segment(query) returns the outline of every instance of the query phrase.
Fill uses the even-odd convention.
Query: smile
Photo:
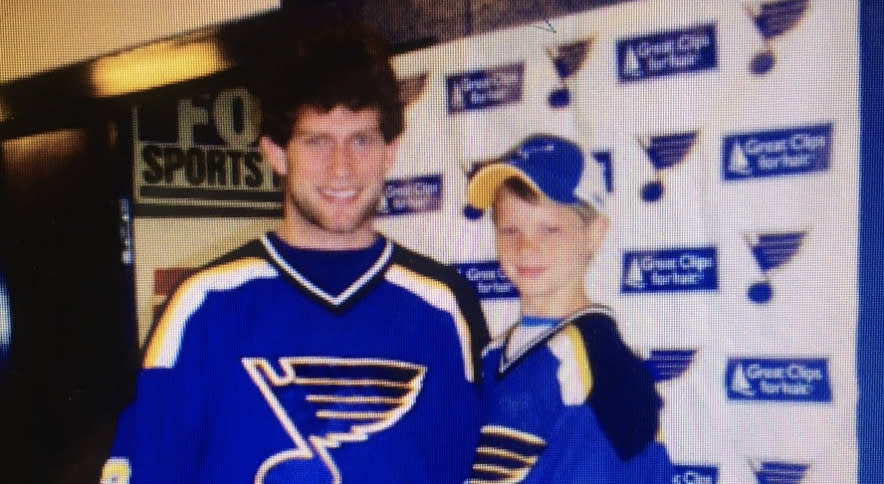
[[[539,276],[547,270],[541,266],[521,266],[517,268],[517,274],[522,277],[526,277],[531,278]]]
[[[325,189],[319,190],[323,197],[336,201],[346,202],[355,199],[358,192],[358,190],[353,188],[348,189]]]

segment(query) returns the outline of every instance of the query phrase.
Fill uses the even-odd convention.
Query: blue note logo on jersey
[[[552,91],[548,97],[548,102],[551,107],[558,108],[564,107],[570,104],[571,98],[567,83],[567,79],[579,70],[587,57],[592,45],[592,40],[584,40],[553,46],[546,49],[547,54],[553,62],[558,76],[561,81],[561,87]]]
[[[726,371],[726,386],[728,398],[732,400],[747,401],[830,402],[832,398],[827,358],[732,358],[728,360]]]
[[[467,482],[473,484],[509,484],[522,482],[530,472],[547,445],[546,441],[536,435],[500,425],[487,424],[480,429],[479,440],[470,478]]]
[[[748,234],[745,239],[764,277],[764,281],[753,283],[746,292],[750,300],[756,303],[765,303],[771,300],[773,293],[773,289],[770,279],[770,273],[790,260],[796,255],[808,231]]]
[[[481,299],[518,298],[518,293],[514,285],[508,279],[500,266],[499,261],[486,261],[484,262],[474,262],[455,264],[453,266],[459,274],[467,279]]]
[[[695,465],[673,465],[675,473],[672,480],[672,484],[717,484],[718,480],[718,467]]]
[[[268,457],[257,469],[254,482],[258,484],[274,482],[342,482],[342,477],[330,451],[346,443],[360,442],[392,426],[412,408],[421,390],[426,368],[417,364],[390,360],[362,358],[308,357],[279,357],[279,372],[267,358],[242,358],[243,366],[281,425],[281,429],[291,438],[294,447]]]
[[[522,97],[524,74],[524,63],[516,63],[483,70],[479,70],[448,76],[446,80],[447,101],[449,114],[479,110],[519,102]]]
[[[442,176],[436,174],[405,179],[393,180],[386,181],[378,210],[378,215],[399,215],[426,212],[438,210],[441,206],[442,200]]]
[[[801,484],[810,465],[803,463],[793,463],[770,461],[765,461],[753,465],[753,471],[757,480],[757,484]]]
[[[696,143],[698,131],[656,136],[643,136],[637,137],[637,141],[645,151],[649,160],[654,168],[654,180],[645,184],[642,189],[641,196],[647,202],[655,202],[661,199],[665,190],[663,180],[663,171],[672,167],[682,162]]]
[[[619,81],[630,82],[678,74],[702,71],[717,68],[717,50],[715,24],[708,24],[695,27],[618,40],[616,45]]]
[[[621,293],[646,293],[718,290],[718,268],[716,247],[700,247],[698,248],[681,248],[658,250],[629,251],[624,254]]]
[[[799,174],[827,170],[829,167],[832,142],[832,124],[821,124],[792,128],[745,133],[726,136],[722,144],[723,177],[726,181]]]
[[[754,55],[750,65],[750,70],[757,75],[763,75],[772,69],[776,61],[771,44],[772,40],[791,30],[805,14],[810,0],[774,0],[772,1],[754,1],[745,5],[746,12],[752,19],[755,26],[764,40],[764,49]]]
[[[678,378],[685,373],[690,366],[696,353],[695,349],[663,349],[659,350],[652,350],[648,359],[644,362],[645,366],[655,382],[662,382]]]

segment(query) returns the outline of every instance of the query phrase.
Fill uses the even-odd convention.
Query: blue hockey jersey
[[[102,484],[345,483],[461,483],[467,476],[479,431],[479,355],[488,338],[480,306],[468,285],[454,271],[387,241],[376,262],[339,294],[328,294],[291,266],[266,236],[234,252],[185,280],[170,298],[152,334],[139,377],[136,400],[121,416],[113,449],[103,471]]]
[[[547,327],[515,326],[502,345],[492,346],[483,358],[484,414],[470,484],[513,483],[561,484],[670,484],[674,472],[664,447],[654,440],[658,433],[658,416],[662,403],[641,361],[622,342],[610,312],[602,306],[593,306],[585,311]]]

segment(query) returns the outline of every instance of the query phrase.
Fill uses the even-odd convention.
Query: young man
[[[222,258],[184,281],[170,299],[149,342],[139,380],[137,399],[121,418],[116,439],[101,482],[118,484],[223,483],[461,483],[467,476],[478,427],[478,359],[488,337],[480,307],[468,285],[451,270],[399,246],[375,232],[371,224],[403,125],[396,82],[381,42],[362,30],[341,28],[308,38],[270,67],[267,78],[255,88],[263,104],[261,151],[283,181],[284,217],[278,229]]]
[[[642,363],[620,339],[611,309],[591,302],[584,287],[584,277],[609,224],[603,210],[604,191],[598,177],[593,177],[592,167],[585,167],[580,149],[570,141],[550,136],[531,136],[503,161],[484,166],[473,176],[468,187],[469,204],[480,209],[492,208],[500,266],[519,291],[521,318],[500,344],[492,345],[483,358],[484,416],[471,479],[471,483],[670,484],[673,472],[664,447],[656,439],[661,401]]]

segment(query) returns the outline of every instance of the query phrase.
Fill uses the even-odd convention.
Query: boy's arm
[[[587,401],[597,417],[600,426],[620,458],[626,461],[637,455],[656,439],[659,428],[659,412],[662,407],[662,400],[657,393],[653,380],[640,359],[623,342],[612,319],[602,314],[594,314],[577,321],[576,325],[586,346],[592,377],[592,390]]]
[[[119,418],[110,456],[102,469],[101,484],[196,483],[198,479],[201,445],[207,432],[205,417],[205,404],[208,390],[205,321],[213,319],[205,308],[184,316],[180,307],[170,304],[159,321],[147,347],[143,363],[138,376],[135,400],[124,411]]]

